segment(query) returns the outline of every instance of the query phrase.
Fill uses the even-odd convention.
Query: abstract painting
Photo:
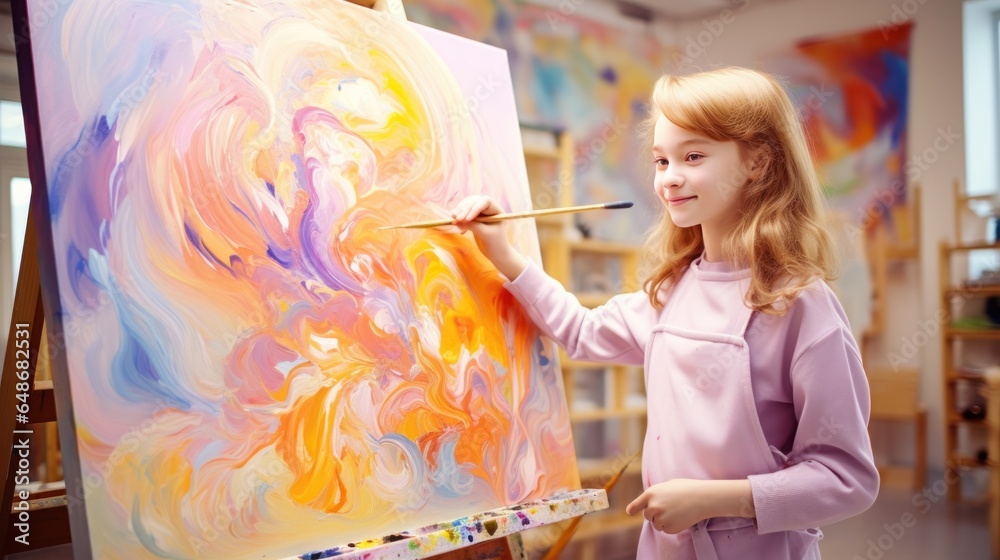
[[[377,231],[377,227],[444,216],[465,195],[486,192],[511,211],[531,208],[509,68],[505,51],[334,0],[284,0],[272,2],[96,0],[61,2],[25,0],[32,41],[17,54],[34,69],[34,81],[24,86],[35,189],[36,219],[47,229],[42,270],[47,292],[59,295],[45,306],[63,339],[54,362],[57,394],[72,401],[72,418],[60,417],[74,529],[85,526],[86,544],[74,535],[74,547],[95,558],[275,558],[436,523],[579,488],[570,424],[553,346],[543,339],[469,236],[444,229]],[[537,261],[539,252],[532,222],[507,228],[517,248]]]
[[[877,28],[847,35],[800,41],[792,50],[771,56],[765,68],[788,80],[789,89],[810,142],[810,148],[832,206],[845,210],[855,225],[869,224],[888,213],[890,208],[905,201],[907,179],[916,180],[920,169],[906,162],[906,127],[908,102],[909,52],[912,23],[898,26]]]
[[[650,187],[652,178],[641,126],[646,117],[649,96],[656,80],[683,58],[681,51],[649,30],[628,30],[580,15],[581,0],[552,3],[551,7],[514,0],[423,0],[406,5],[410,19],[459,35],[506,49],[509,55],[519,115],[524,122],[568,130],[575,146],[573,165],[576,203],[583,204],[620,200],[647,201],[628,213],[584,213],[576,218],[588,226],[597,238],[633,243],[658,219],[656,199]]]

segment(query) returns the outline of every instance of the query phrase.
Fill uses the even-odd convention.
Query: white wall
[[[911,69],[907,143],[908,160],[931,149],[937,158],[916,179],[922,187],[921,250],[919,267],[904,272],[894,280],[887,329],[880,345],[868,353],[872,362],[888,363],[888,353],[901,351],[904,339],[920,342],[926,339],[917,333],[933,329],[938,306],[937,246],[940,240],[950,238],[952,230],[952,183],[957,177],[964,186],[964,140],[962,54],[962,4],[961,0],[794,0],[755,4],[753,0],[744,10],[735,9],[725,21],[709,18],[681,23],[677,32],[681,49],[696,43],[700,32],[704,53],[692,47],[694,65],[703,69],[732,65],[758,67],[767,55],[790,46],[799,39],[852,32],[900,21],[907,16],[915,22],[910,53]],[[921,370],[923,400],[929,411],[929,461],[932,468],[943,468],[941,372],[941,339],[936,333],[920,349],[917,359]],[[952,131],[960,137],[944,151],[933,149],[940,130]]]

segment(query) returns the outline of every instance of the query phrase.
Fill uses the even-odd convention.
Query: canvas
[[[570,426],[554,348],[542,338],[469,236],[441,229],[376,231],[377,227],[444,216],[466,194],[487,193],[511,211],[531,208],[506,52],[333,0],[150,2],[134,0],[27,1],[30,43],[34,81],[24,87],[37,223],[46,230],[41,245],[48,318],[59,338],[53,362],[58,397],[72,404],[72,415],[60,415],[76,549],[98,558],[268,558],[294,554],[446,520],[579,488]],[[529,220],[508,228],[517,248],[538,261],[537,237]]]

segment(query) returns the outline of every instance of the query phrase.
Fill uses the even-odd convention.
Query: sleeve
[[[592,310],[584,306],[556,280],[547,275],[532,261],[528,266],[514,281],[505,284],[506,289],[519,301],[538,328],[564,348],[570,359],[599,362],[614,362],[635,365],[643,365],[644,359],[645,336],[636,334],[651,331],[650,319],[652,307],[643,292],[615,296],[604,305]]]
[[[875,466],[867,427],[870,409],[870,396],[867,380],[856,344],[845,327],[837,327],[812,343],[793,358],[790,374],[794,406],[798,424],[791,451],[787,458],[786,467],[774,473],[749,476],[760,534],[789,530],[801,530],[833,523],[861,513],[871,506],[878,492],[879,476]]]

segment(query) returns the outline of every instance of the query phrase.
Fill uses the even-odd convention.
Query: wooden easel
[[[32,198],[26,229],[0,386],[0,452],[0,464],[5,465],[3,494],[0,498],[0,517],[2,557],[47,548],[46,558],[72,558],[71,536],[67,493],[65,489],[15,494],[19,473],[23,440],[39,425],[57,421],[56,399],[51,381],[36,381],[36,367],[43,340],[44,311],[40,278],[38,244],[34,213],[40,210],[35,198],[42,195],[37,193]],[[517,560],[527,558],[520,533],[505,537],[483,542],[435,557],[445,560]],[[406,19],[401,0],[346,0],[359,5],[387,13],[393,17]],[[27,510],[28,538],[18,526]],[[20,67],[22,79],[33,69]],[[34,464],[42,458],[29,455],[28,460]]]
[[[56,421],[55,399],[51,382],[35,382],[35,372],[43,332],[43,310],[37,252],[35,223],[33,213],[29,212],[7,345],[0,382],[0,404],[6,412],[0,415],[0,464],[5,465],[4,488],[0,501],[0,523],[4,555],[51,547],[70,542],[69,518],[65,490],[15,495],[15,483],[18,478],[19,449],[28,432],[45,423]],[[27,509],[28,544],[14,540],[25,533],[16,525],[26,505]],[[27,368],[19,368],[18,343],[26,340],[27,346],[21,342],[22,350],[28,349]],[[27,420],[25,424],[18,421],[18,406],[25,405]],[[28,460],[32,465],[41,458],[28,456]],[[31,388],[27,392],[16,390],[25,387]],[[27,384],[18,388],[18,382]]]

